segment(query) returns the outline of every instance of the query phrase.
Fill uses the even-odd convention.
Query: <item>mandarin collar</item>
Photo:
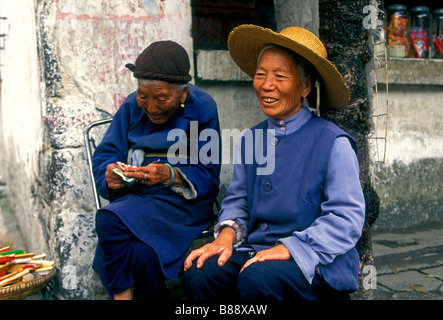
[[[276,120],[271,117],[268,117],[268,129],[274,129],[277,135],[282,134],[289,134],[294,132],[302,126],[313,116],[311,112],[307,107],[302,107],[298,112],[291,116],[287,118],[279,120]]]

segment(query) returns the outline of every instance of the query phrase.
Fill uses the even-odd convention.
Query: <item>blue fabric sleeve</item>
[[[105,175],[107,166],[112,163],[119,161],[126,163],[129,148],[127,138],[127,128],[129,128],[131,123],[131,112],[131,105],[125,101],[115,114],[111,123],[105,135],[95,151],[92,160],[94,176],[99,194],[106,199],[111,200],[113,193],[120,193],[124,191],[116,191],[108,189]]]
[[[248,234],[248,228],[249,214],[247,202],[246,179],[246,172],[241,160],[241,138],[236,146],[234,154],[234,171],[232,180],[227,189],[227,193],[222,203],[222,208],[219,214],[219,224],[224,221],[228,220],[232,220],[236,222],[241,226],[244,236]],[[215,226],[216,230],[219,226]]]
[[[93,160],[93,169],[98,191],[102,197],[112,201],[112,199],[130,191],[123,189],[117,191],[108,189],[105,177],[106,167],[111,163],[115,163],[119,161],[126,163],[129,150],[133,147],[128,139],[128,133],[133,138],[136,134],[139,141],[143,141],[144,136],[139,133],[135,133],[131,130],[139,125],[143,121],[147,121],[143,118],[144,113],[138,106],[136,102],[136,93],[134,92],[129,96],[115,114],[107,132],[94,153]],[[220,132],[217,109],[215,101],[206,93],[196,87],[190,85],[189,98],[189,103],[182,115],[176,119],[177,123],[181,123],[184,127],[179,129],[185,130],[190,121],[197,121],[199,133],[206,129],[209,129],[217,133],[217,140],[214,144],[220,152]],[[195,190],[194,199],[212,196],[218,192],[220,168],[220,156],[216,163],[203,164],[200,160],[195,164],[189,163],[175,165],[191,185],[191,190]],[[156,140],[161,145],[166,140],[167,132],[160,134],[163,139]],[[198,141],[198,151],[209,142],[206,141]]]
[[[198,149],[199,155],[198,163],[182,165],[178,164],[177,166],[191,184],[196,192],[196,199],[204,197],[218,193],[218,189],[220,180],[221,160],[221,144],[220,129],[216,104],[214,100],[208,95],[194,96],[195,102],[199,107],[198,121],[199,133]],[[210,157],[210,159],[216,158],[214,162],[207,163],[201,159],[205,157],[206,151],[209,153],[215,153],[216,157]],[[206,129],[211,133],[205,140],[202,134]],[[210,150],[201,151],[205,147]],[[214,142],[212,139],[218,139]]]
[[[312,225],[303,231],[294,232],[292,236],[280,239],[279,242],[284,244],[303,272],[307,280],[311,283],[315,273],[315,269],[318,264],[326,265],[332,262],[337,256],[345,253],[354,247],[360,236],[364,222],[365,210],[365,203],[359,178],[359,168],[357,158],[355,153],[346,137],[338,137],[335,142],[331,153],[331,157],[328,167],[324,193],[327,200],[321,204],[322,215],[316,219]]]

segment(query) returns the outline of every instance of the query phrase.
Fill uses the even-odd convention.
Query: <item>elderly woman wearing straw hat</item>
[[[216,103],[209,94],[189,83],[190,60],[187,53],[183,47],[172,41],[159,41],[151,44],[139,55],[134,64],[127,65],[138,82],[137,91],[129,95],[116,113],[106,134],[94,153],[93,166],[96,183],[101,195],[110,200],[110,204],[98,210],[96,216],[96,225],[98,244],[93,266],[111,297],[115,299],[131,299],[133,294],[136,299],[159,299],[166,298],[165,278],[176,279],[184,261],[185,255],[191,242],[213,223],[214,217],[212,207],[218,193],[220,166],[220,161],[207,161],[203,158],[195,159],[175,159],[168,151],[176,141],[168,137],[171,131],[183,133],[179,141],[190,155],[189,148],[202,148],[203,142],[191,140],[193,129],[196,136],[203,130],[220,131]]]
[[[269,118],[253,128],[255,148],[260,144],[265,153],[271,146],[275,148],[275,169],[271,175],[257,175],[258,161],[248,162],[245,145],[246,139],[241,139],[237,147],[233,178],[223,202],[215,232],[216,238],[213,242],[191,252],[185,261],[184,289],[188,299],[220,299],[237,297],[243,299],[343,299],[358,288],[359,257],[355,247],[360,236],[364,221],[365,203],[359,179],[356,143],[352,137],[333,124],[317,116],[319,108],[345,108],[351,97],[342,77],[333,64],[328,61],[325,48],[319,39],[309,31],[296,27],[289,27],[278,33],[254,25],[242,25],[232,31],[228,40],[228,46],[233,59],[243,71],[253,78],[253,83],[261,108]],[[272,140],[255,133],[260,130],[275,133]],[[310,112],[308,100],[315,105],[316,112]]]

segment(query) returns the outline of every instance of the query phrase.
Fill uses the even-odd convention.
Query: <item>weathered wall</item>
[[[318,0],[274,0],[274,4],[277,26],[278,31],[291,26],[297,26],[305,28],[313,33],[318,36],[319,23],[318,8]]]
[[[386,129],[386,118],[382,117],[377,124],[378,135],[386,138],[386,148],[383,140],[378,143],[378,156],[374,154],[374,159],[385,160],[374,164],[375,187],[380,197],[380,215],[374,226],[374,230],[382,231],[409,228],[419,226],[425,227],[443,222],[443,185],[441,179],[443,175],[443,89],[442,85],[398,84],[393,77],[388,89],[388,96],[389,100],[387,124],[387,133],[382,132]],[[382,82],[379,86],[379,103],[386,104],[386,86]],[[418,75],[422,73],[429,74],[426,67],[417,66],[414,70]],[[443,61],[433,66],[434,71],[440,69],[439,74],[443,76]],[[394,68],[388,60],[388,68]],[[407,64],[407,68],[411,68],[412,64]]]
[[[7,18],[0,20],[0,32],[6,35],[2,42],[3,49],[0,53],[1,75],[1,124],[2,134],[1,149],[2,179],[8,183],[8,194],[12,196],[19,195],[12,202],[14,209],[23,214],[17,215],[20,225],[25,226],[30,239],[27,244],[48,252],[45,228],[47,221],[46,217],[40,215],[40,202],[36,190],[41,182],[39,175],[39,156],[42,148],[43,134],[41,119],[42,110],[40,86],[40,69],[37,52],[37,39],[35,29],[35,6],[33,1],[20,0],[16,2],[6,1],[0,2],[0,16]]]

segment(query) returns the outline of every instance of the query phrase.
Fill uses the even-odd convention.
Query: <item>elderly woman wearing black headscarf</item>
[[[96,216],[98,243],[93,266],[112,299],[132,299],[132,292],[135,299],[163,299],[167,294],[164,278],[176,279],[190,243],[213,222],[212,205],[218,193],[220,162],[210,151],[200,152],[206,141],[198,138],[203,130],[211,129],[213,139],[219,139],[219,125],[216,104],[207,93],[188,83],[191,78],[189,57],[183,47],[173,41],[159,41],[152,44],[141,53],[134,64],[126,65],[138,80],[137,91],[129,95],[116,113],[108,130],[93,156],[93,168],[97,186],[101,195],[110,200],[110,204],[98,210]]]
[[[356,142],[351,136],[332,123],[318,116],[320,107],[338,109],[346,107],[349,101],[350,93],[341,75],[332,63],[328,61],[325,47],[315,35],[303,28],[289,27],[278,33],[254,25],[242,25],[233,30],[228,39],[228,46],[232,57],[242,70],[253,78],[253,84],[261,109],[269,118],[251,129],[255,141],[244,135],[237,147],[234,174],[221,208],[219,222],[215,227],[216,240],[193,251],[185,261],[184,289],[190,299],[302,299],[342,299],[357,288],[359,257],[355,246],[361,234],[365,212],[365,203],[359,179]],[[251,146],[261,154],[267,154],[272,148],[275,155],[274,172],[258,173],[263,166],[260,158],[251,160]],[[316,111],[310,112],[308,100]],[[274,136],[271,140],[267,136],[271,131]]]

